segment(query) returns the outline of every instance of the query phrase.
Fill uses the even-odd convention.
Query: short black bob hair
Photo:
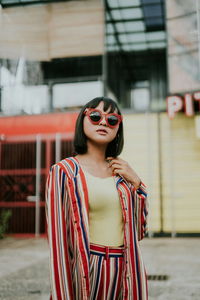
[[[78,154],[85,154],[87,151],[87,138],[84,132],[83,127],[84,112],[86,108],[95,108],[99,105],[100,101],[104,103],[104,111],[106,111],[110,108],[109,112],[113,113],[116,108],[118,114],[121,115],[120,109],[119,108],[116,102],[109,98],[105,97],[96,97],[90,101],[85,104],[82,108],[77,119],[76,124],[74,141],[74,145],[75,155]],[[115,138],[108,144],[105,155],[106,155],[106,157],[112,156],[110,157],[117,157],[122,151],[124,143],[123,130],[123,122],[120,122],[119,128]]]

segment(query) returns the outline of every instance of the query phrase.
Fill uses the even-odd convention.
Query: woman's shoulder
[[[62,169],[62,171],[65,171],[63,172],[70,176],[76,176],[76,175],[78,171],[78,163],[74,156],[70,156],[72,157],[68,157],[63,159],[57,163],[52,166],[51,168]]]

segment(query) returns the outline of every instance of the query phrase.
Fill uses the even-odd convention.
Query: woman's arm
[[[143,239],[148,229],[147,224],[148,209],[147,192],[145,184],[141,181],[139,188],[137,190],[132,184],[131,187],[133,198],[134,203],[135,221],[136,227],[139,241]]]
[[[67,178],[65,173],[63,171],[58,165],[54,165],[51,169],[48,176],[46,184],[46,204],[45,208],[47,225],[47,230],[49,247],[50,255],[50,282],[52,297],[53,300],[73,299],[72,292],[72,280],[71,275],[69,253],[67,245],[66,236],[66,203],[67,199],[66,182]]]
[[[120,158],[118,158],[108,157],[107,160],[110,160],[109,164],[114,174],[122,176],[127,182],[128,183],[131,190],[133,201],[135,217],[135,222],[138,236],[138,240],[142,240],[144,236],[147,231],[147,219],[148,211],[147,192],[145,184],[144,184],[136,173],[130,166],[127,162]]]

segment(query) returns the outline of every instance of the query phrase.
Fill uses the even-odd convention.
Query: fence
[[[61,159],[72,154],[72,144],[73,134],[57,134],[51,135],[17,136],[12,136],[0,141],[0,213],[5,210],[10,210],[12,214],[8,224],[8,234],[35,234],[36,236],[46,233],[45,206],[45,185],[50,166]]]

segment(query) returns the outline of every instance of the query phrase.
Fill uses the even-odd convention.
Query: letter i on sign
[[[194,114],[193,99],[191,94],[187,93],[188,94],[185,94],[184,98],[185,114],[188,116],[193,116]]]

